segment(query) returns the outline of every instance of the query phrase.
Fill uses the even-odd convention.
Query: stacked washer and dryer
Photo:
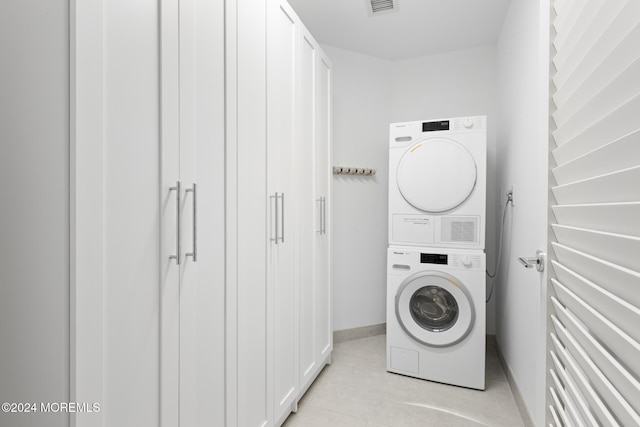
[[[484,390],[485,386],[486,281],[485,270],[486,147],[486,116],[468,117],[390,124],[389,239],[387,277],[387,371],[443,383]]]

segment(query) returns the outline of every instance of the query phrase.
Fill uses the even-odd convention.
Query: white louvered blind
[[[547,420],[549,426],[640,426],[640,0],[556,0],[554,4],[552,61],[553,65],[552,112],[552,227],[551,244],[553,251],[550,298],[548,409]]]

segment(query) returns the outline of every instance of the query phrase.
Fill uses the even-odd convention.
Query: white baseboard
[[[496,353],[505,373],[508,382],[517,407],[524,423],[525,427],[535,427],[535,423],[528,407],[516,383],[510,368],[507,364],[501,351],[497,343],[495,335],[487,336],[488,341],[496,349]]]
[[[340,343],[373,336],[385,334],[386,332],[386,322],[378,324],[343,330],[335,331],[333,333],[333,339],[334,345]]]

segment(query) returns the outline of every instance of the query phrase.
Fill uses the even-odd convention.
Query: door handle
[[[517,260],[526,268],[531,268],[535,267],[537,271],[541,272],[544,270],[544,266],[546,254],[540,250],[538,250],[535,257],[521,257]]]
[[[196,183],[193,183],[193,186],[185,191],[185,194],[191,192],[193,193],[192,198],[192,232],[193,236],[192,241],[192,252],[185,254],[185,257],[192,257],[194,262],[197,262],[197,188]]]
[[[180,243],[181,237],[180,232],[181,214],[180,205],[180,201],[181,185],[180,181],[176,181],[176,187],[170,187],[168,191],[176,191],[176,254],[169,257],[169,259],[176,259],[176,265],[180,265]]]
[[[318,228],[317,233],[319,234],[323,234],[323,201],[321,196],[320,198],[316,199],[316,202],[318,206],[318,222],[317,220]]]
[[[273,195],[270,195],[269,199],[274,201],[274,227],[271,227],[271,234],[270,241],[275,242],[276,246],[279,241],[279,226],[280,222],[279,217],[279,212],[278,203],[279,195],[277,192]],[[275,237],[273,231],[273,230],[275,227]]]
[[[275,194],[270,196],[270,200],[274,200],[274,209],[275,237],[271,237],[270,240],[278,244],[279,242],[284,243],[284,224],[285,226],[284,217],[284,193],[280,194],[276,192]],[[281,209],[279,207],[278,201],[280,201],[280,205]]]

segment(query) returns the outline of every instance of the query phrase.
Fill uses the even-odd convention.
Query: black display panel
[[[424,132],[449,130],[449,122],[447,119],[447,121],[425,122],[423,122],[422,127],[422,131]]]
[[[444,254],[439,254],[421,253],[421,258],[420,262],[422,263],[431,264],[441,264],[445,265],[448,264],[448,255]]]

